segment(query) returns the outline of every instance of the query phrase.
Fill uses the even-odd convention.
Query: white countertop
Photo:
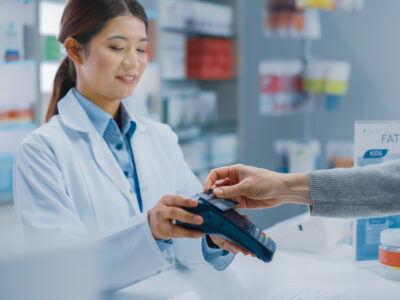
[[[211,266],[203,265],[190,268],[177,268],[167,271],[131,286],[117,293],[112,299],[122,300],[139,299],[189,299],[193,300],[202,299],[305,299],[400,299],[400,282],[387,280],[375,274],[376,266],[365,269],[359,268],[352,260],[352,247],[341,245],[326,254],[309,254],[298,252],[283,251],[278,249],[272,263],[264,263],[257,259],[238,255],[230,266],[223,272],[216,271]]]

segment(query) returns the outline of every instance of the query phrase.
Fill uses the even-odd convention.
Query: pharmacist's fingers
[[[212,235],[210,235],[210,237],[215,244],[220,248],[230,252],[236,254],[240,252],[244,254],[244,255],[248,255],[249,253],[250,252],[243,248],[238,245],[233,243],[226,239],[218,236]]]
[[[172,238],[202,238],[204,235],[201,231],[188,229],[182,227],[168,222],[169,223],[165,223],[161,226],[167,236],[169,236]]]
[[[162,202],[163,201],[165,205],[173,207],[195,207],[198,205],[198,201],[194,199],[190,198],[185,198],[178,196],[171,196],[167,195],[162,198]]]

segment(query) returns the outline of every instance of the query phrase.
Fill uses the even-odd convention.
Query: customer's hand
[[[224,198],[234,198],[239,204],[239,208],[256,209],[272,207],[280,205],[285,203],[312,204],[309,192],[308,178],[306,174],[283,174],[264,169],[247,166],[239,164],[239,165],[224,167],[212,170],[204,182],[204,191],[214,188],[214,193],[217,197]]]
[[[148,221],[153,235],[155,239],[187,238],[200,238],[204,235],[201,231],[195,230],[190,230],[174,224],[175,220],[195,225],[200,225],[204,222],[202,217],[189,212],[181,207],[196,207],[198,203],[198,200],[176,196],[166,195],[152,209],[148,211]]]

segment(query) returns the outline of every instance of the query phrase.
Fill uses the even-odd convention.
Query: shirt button
[[[148,190],[148,188],[146,187],[144,187],[142,188],[141,189],[142,192],[147,192]]]
[[[133,189],[130,189],[129,192],[131,194],[135,193],[134,192]]]
[[[121,150],[123,147],[123,145],[121,144],[117,144],[115,148],[118,150]]]

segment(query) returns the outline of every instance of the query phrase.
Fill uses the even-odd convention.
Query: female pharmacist
[[[218,187],[213,191],[217,197],[234,197],[239,201],[242,208],[254,209],[272,207],[287,203],[293,203],[309,205],[313,215],[336,217],[367,217],[382,216],[400,213],[400,160],[395,160],[390,162],[362,167],[343,169],[322,170],[296,174],[281,174],[264,169],[241,165],[229,166],[213,170],[206,179],[204,186],[208,191],[215,183]]]
[[[104,261],[108,270],[107,289],[116,289],[156,273],[175,261],[188,265],[208,262],[220,270],[229,265],[234,256],[231,252],[245,251],[223,239],[213,236],[203,237],[201,232],[188,230],[174,225],[174,220],[200,225],[203,219],[180,208],[197,206],[196,200],[187,198],[201,191],[202,187],[185,162],[175,134],[165,125],[144,119],[129,112],[121,99],[128,97],[134,90],[146,67],[146,56],[148,19],[143,8],[136,0],[69,0],[63,14],[59,39],[68,53],[57,72],[46,118],[47,123],[29,135],[22,143],[17,151],[14,169],[14,188],[17,213],[25,234],[29,236],[48,234],[93,237],[104,246]]]

